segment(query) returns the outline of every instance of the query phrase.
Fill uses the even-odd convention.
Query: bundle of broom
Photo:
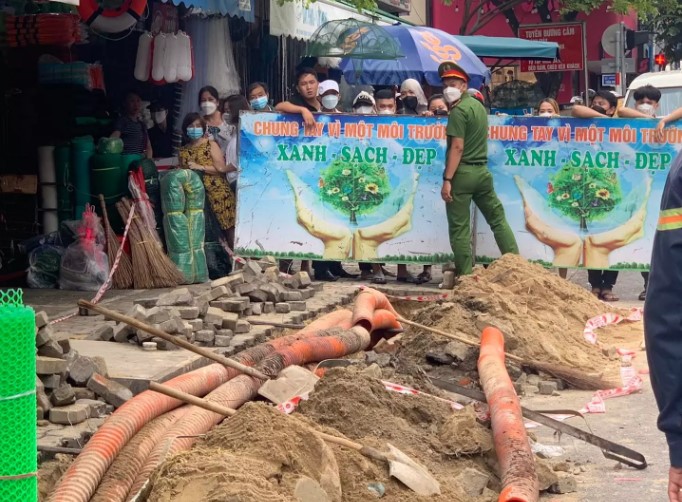
[[[114,272],[112,279],[112,284],[115,289],[127,289],[133,287],[133,267],[131,259],[125,252],[121,252],[118,266]],[[102,212],[102,216],[105,228],[107,245],[107,254],[110,268],[114,266],[115,260],[120,248],[120,244],[116,235],[110,225],[104,197],[101,193],[99,197]]]
[[[176,286],[184,281],[184,277],[171,260],[164,252],[160,244],[160,240],[155,230],[148,228],[137,210],[133,218],[129,232],[131,245],[134,285],[135,289],[150,289]],[[129,213],[133,208],[133,204],[130,199],[124,197],[115,205],[124,221],[128,218]]]

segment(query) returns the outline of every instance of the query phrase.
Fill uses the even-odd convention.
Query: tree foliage
[[[343,213],[349,215],[351,223],[356,223],[356,215],[370,213],[379,206],[390,192],[390,185],[386,170],[383,165],[360,162],[344,162],[337,158],[331,165],[321,172],[318,182],[319,193],[322,200]]]
[[[587,230],[587,223],[604,219],[622,200],[622,193],[618,177],[614,171],[603,169],[584,169],[565,166],[553,176],[547,188],[547,199],[549,206],[555,209],[561,214],[574,221],[579,222],[581,230]]]

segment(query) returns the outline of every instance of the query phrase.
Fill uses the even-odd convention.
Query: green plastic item
[[[74,202],[73,191],[70,186],[72,182],[71,163],[71,150],[69,145],[60,145],[55,147],[54,154],[57,189],[57,206],[59,222],[66,221],[74,219]]]
[[[161,178],[161,201],[164,214],[163,223],[166,242],[169,256],[183,274],[187,284],[204,282],[208,280],[208,273],[204,248],[205,226],[204,205],[205,193],[203,183],[200,177],[192,171],[187,169],[178,169],[168,173]]]
[[[97,146],[97,154],[122,154],[124,146],[123,141],[119,138],[115,138],[103,137],[98,140]]]
[[[75,204],[75,217],[80,218],[84,212],[85,206],[91,200],[90,193],[90,159],[95,151],[95,146],[93,136],[85,136],[81,137],[73,138],[71,142],[71,164],[72,168]]]
[[[90,187],[93,198],[97,198],[99,194],[103,195],[108,206],[120,200],[127,192],[127,182],[128,174],[125,168],[125,160],[123,155],[116,153],[108,153],[106,154],[96,154],[92,156],[91,161]]]
[[[32,502],[37,500],[37,470],[36,397],[35,314],[32,308],[23,305],[21,290],[0,291],[0,334],[6,342],[0,345],[0,353],[3,363],[0,368],[0,476],[16,478],[0,480],[0,501]]]

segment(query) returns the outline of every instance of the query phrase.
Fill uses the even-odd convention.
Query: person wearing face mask
[[[224,119],[221,103],[218,92],[213,86],[206,86],[199,90],[199,100],[200,112],[207,124],[207,133],[209,138],[218,144],[223,154],[225,154],[229,138],[229,129]]]
[[[400,100],[402,103],[402,114],[407,115],[421,115],[427,108],[427,100],[423,90],[418,81],[414,79],[407,79],[402,82],[400,89]]]
[[[206,217],[207,241],[211,240],[210,236],[214,233],[215,228],[220,235],[215,240],[222,238],[228,243],[233,242],[234,236],[235,214],[235,197],[227,181],[225,173],[236,170],[234,166],[227,166],[225,162],[225,156],[216,142],[206,136],[208,124],[199,113],[190,113],[184,119],[182,123],[183,144],[178,153],[180,168],[193,170],[201,176],[206,194],[206,205],[205,209]]]
[[[486,109],[479,101],[466,92],[469,76],[460,66],[453,62],[445,62],[440,65],[438,71],[444,87],[443,94],[450,107],[450,112],[446,129],[447,139],[446,159],[441,196],[445,203],[451,245],[454,255],[456,271],[458,275],[472,274],[473,262],[471,247],[470,208],[472,200],[479,209],[493,232],[497,244],[502,254],[511,253],[518,254],[518,247],[513,233],[506,219],[504,209],[494,189],[492,176],[487,166],[488,159],[487,150],[488,122]]]
[[[124,147],[122,153],[127,154],[141,154],[149,158],[153,158],[153,152],[146,126],[140,119],[140,115],[142,111],[142,101],[138,93],[134,91],[129,91],[124,95],[123,106],[123,114],[115,123],[111,138],[120,138],[123,142]]]
[[[447,117],[449,113],[448,105],[443,95],[441,94],[434,94],[429,98],[427,108],[422,114],[426,116]]]
[[[329,79],[320,83],[318,89],[319,98],[321,105],[321,113],[341,113],[337,108],[340,99],[339,86],[336,81]]]
[[[373,96],[365,91],[361,91],[354,99],[352,105],[352,112],[356,114],[376,114],[376,103]]]
[[[247,93],[246,93],[251,109],[255,111],[275,111],[269,104],[269,93],[267,85],[262,82],[253,82],[247,89]]]
[[[152,118],[154,122],[154,126],[148,130],[148,133],[152,149],[157,158],[167,158],[172,157],[172,131],[168,126],[168,116],[166,106],[156,103],[151,105]]]
[[[537,109],[537,116],[542,117],[548,118],[555,117],[560,115],[559,105],[558,105],[557,101],[551,98],[545,98],[538,104]]]

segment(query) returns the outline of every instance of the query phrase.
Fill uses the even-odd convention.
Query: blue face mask
[[[253,110],[262,110],[266,107],[268,103],[268,99],[267,96],[261,96],[250,101],[251,106]]]
[[[200,127],[188,127],[186,130],[187,137],[192,140],[196,140],[200,138],[204,135],[204,130]]]

